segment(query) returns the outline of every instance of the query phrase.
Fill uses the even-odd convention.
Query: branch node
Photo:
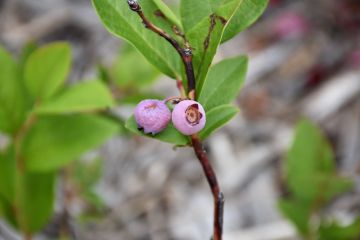
[[[192,52],[191,48],[186,47],[186,48],[183,49],[183,54],[187,57],[188,57],[192,56]]]
[[[141,11],[141,8],[138,2],[136,1],[138,0],[129,0],[127,1],[129,6],[131,10],[137,12]]]

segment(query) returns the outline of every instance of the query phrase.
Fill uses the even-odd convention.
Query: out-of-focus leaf
[[[101,64],[100,63],[97,67],[97,75],[98,79],[100,79],[103,83],[108,84],[112,81],[111,80],[110,74],[105,66]]]
[[[24,71],[25,65],[28,59],[34,51],[38,49],[38,47],[37,43],[33,42],[28,42],[22,49],[21,54],[19,60],[19,64],[22,71]]]
[[[242,0],[226,0],[222,1],[202,0],[182,0],[180,4],[181,19],[184,27],[186,37],[194,51],[193,52],[193,61],[196,79],[197,79],[197,89],[201,89],[219,44],[224,30],[227,24],[242,2]]]
[[[0,218],[4,216],[5,208],[4,203],[3,205],[2,201],[0,196]]]
[[[287,155],[286,168],[286,179],[290,192],[291,198],[283,201],[280,206],[284,214],[291,220],[292,220],[302,234],[314,235],[314,229],[309,229],[310,223],[310,217],[305,218],[306,214],[315,214],[335,196],[349,190],[352,186],[352,182],[348,179],[337,176],[333,153],[330,145],[327,140],[317,127],[311,121],[303,120],[297,124],[294,141]]]
[[[89,81],[85,82],[79,83],[65,90],[60,94],[56,96],[41,104],[35,111],[41,114],[49,114],[68,113],[81,112],[92,111],[106,108],[111,107],[114,103],[110,92],[104,84],[99,81]]]
[[[217,64],[211,67],[208,75],[201,89],[198,89],[199,96],[198,101],[202,104],[206,111],[208,111],[215,107],[223,104],[227,104],[234,100],[238,94],[244,80],[247,68],[247,64],[248,62],[247,57],[241,56],[236,58],[228,59],[224,60]]]
[[[25,94],[23,85],[20,81],[19,69],[16,62],[12,58],[10,54],[7,51],[0,47],[0,131],[10,134],[14,134],[20,127],[25,116],[26,102],[24,98]]]
[[[181,75],[182,67],[181,58],[174,48],[165,40],[157,34],[145,28],[139,16],[134,12],[130,10],[127,1],[109,0],[92,0],[93,5],[106,28],[112,33],[117,36],[125,39],[131,43],[145,56],[147,60],[165,74],[173,78],[176,78]],[[149,20],[157,26],[165,30],[169,33],[173,33],[171,27],[168,22],[154,14],[158,8],[153,1],[141,1],[142,10]]]
[[[16,166],[16,161],[13,146],[5,154],[1,154],[0,159],[0,203],[1,201],[3,215],[10,224],[19,229],[26,234],[31,234],[43,228],[51,216],[53,209],[54,196],[55,194],[54,189],[55,173],[38,174],[34,174],[19,170]]]
[[[183,135],[175,129],[173,125],[170,123],[167,128],[163,131],[153,136],[150,134],[144,134],[142,131],[138,130],[138,127],[134,117],[132,115],[127,121],[125,127],[132,132],[138,135],[149,137],[155,139],[176,145],[185,145],[189,143],[189,138]]]
[[[17,229],[18,223],[17,225],[16,217],[14,213],[15,196],[16,176],[16,162],[14,156],[14,147],[9,147],[4,153],[0,152],[0,209],[0,217],[2,217],[10,224]]]
[[[289,187],[294,194],[299,197],[310,200],[310,201],[317,197],[320,190],[323,191],[324,185],[328,187],[328,183],[335,174],[335,166],[333,153],[329,143],[316,126],[314,126],[310,121],[303,120],[297,125],[294,142],[287,155],[286,168],[286,177]]]
[[[5,214],[5,208],[4,204],[1,199],[1,196],[0,198],[0,218],[3,218]]]
[[[0,195],[0,218],[2,218],[6,220],[7,222],[8,223],[15,228],[18,228],[18,225],[16,221],[16,217],[13,210],[15,206],[11,205],[15,203],[13,202],[14,201],[10,202],[9,201],[5,199]]]
[[[338,195],[350,190],[354,187],[354,184],[352,180],[347,178],[336,176],[331,177],[331,176],[327,178],[327,182],[328,186],[323,187],[322,189],[324,192],[324,197],[325,201],[329,201],[330,200]]]
[[[128,44],[122,49],[122,50],[118,56],[117,59],[111,69],[111,77],[120,88],[128,87],[131,86],[139,88],[143,87],[152,83],[156,80],[159,75],[158,70],[151,65],[135,48]]]
[[[204,128],[199,134],[199,135],[202,140],[207,138],[212,133],[219,128],[224,125],[229,121],[238,113],[238,109],[236,107],[229,105],[221,105],[211,109],[211,110],[206,113],[206,124]]]
[[[147,99],[164,99],[165,97],[161,95],[154,93],[148,93],[144,92],[146,93],[136,93],[124,96],[124,97],[120,99],[120,103],[123,104],[135,105],[139,103],[141,101]]]
[[[268,0],[243,0],[233,17],[227,26],[225,30],[222,38],[222,42],[224,42],[232,38],[242,31],[244,30],[254,23],[262,14],[266,8],[268,3]]]
[[[25,82],[28,89],[30,93],[34,98],[42,100],[50,98],[52,96],[59,90],[66,79],[70,69],[71,59],[71,50],[69,44],[62,42],[58,42],[56,43],[52,43],[38,49],[32,53],[29,57],[25,67]]]
[[[17,198],[15,201],[17,205],[19,212],[21,222],[19,222],[19,226],[22,232],[29,234],[35,233],[43,228],[49,220],[53,212],[55,193],[55,181],[56,177],[55,173],[48,172],[46,173],[24,173],[26,174],[19,173],[17,180],[18,181],[17,186]]]
[[[311,214],[310,208],[312,207],[306,202],[302,202],[294,199],[291,199],[287,200],[280,200],[279,203],[279,207],[282,213],[294,223],[299,232],[303,235],[307,235],[310,231],[310,229],[309,222]]]
[[[360,238],[360,217],[353,222],[353,223],[349,225],[343,226],[335,222],[331,223],[322,223],[319,230],[319,240],[356,240]]]
[[[8,202],[12,202],[14,198],[15,194],[14,193],[15,186],[16,168],[16,161],[14,157],[14,153],[13,148],[9,148],[6,153],[0,153],[0,195]]]
[[[33,128],[29,132],[24,141],[22,152],[27,168],[32,171],[44,171],[55,170],[65,165],[71,161],[79,157],[86,152],[99,146],[107,139],[116,133],[118,129],[117,124],[105,118],[89,115],[70,115],[66,116],[55,116],[41,117]]]

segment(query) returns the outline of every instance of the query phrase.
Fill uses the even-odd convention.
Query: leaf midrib
[[[224,27],[225,29],[226,27],[226,26],[231,19],[235,12],[239,9],[240,5],[245,1],[243,0],[235,0],[233,1],[228,3],[220,6],[216,9],[214,10],[209,2],[208,3],[212,12],[211,14],[205,17],[202,19],[195,25],[187,31],[187,34],[191,33],[194,29],[196,29],[202,24],[204,20],[208,19],[210,16],[210,15],[215,13],[216,15],[216,11],[219,10],[219,9],[234,3],[235,1],[239,1],[239,3],[237,7],[235,9],[230,15],[229,19],[225,19],[227,20],[227,22]],[[197,0],[193,0],[195,1]]]

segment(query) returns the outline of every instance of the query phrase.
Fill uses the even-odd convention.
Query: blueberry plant
[[[126,127],[132,132],[176,145],[192,147],[203,168],[214,197],[214,226],[213,239],[218,240],[222,238],[222,226],[224,197],[221,191],[214,171],[203,148],[202,141],[236,115],[238,109],[231,104],[238,94],[245,76],[247,67],[247,58],[243,56],[226,59],[212,66],[213,59],[219,45],[229,40],[252,24],[262,13],[266,7],[268,0],[204,0],[200,1],[180,0],[180,15],[173,10],[161,0],[92,0],[93,5],[105,26],[111,33],[128,41],[140,51],[146,59],[163,73],[173,79],[179,91],[179,96],[169,96],[165,99],[148,99],[139,103],[135,109],[134,116],[127,120]]]
[[[86,152],[99,146],[107,139],[118,132],[118,124],[101,113],[114,104],[111,94],[106,86],[99,80],[83,81],[73,84],[65,84],[71,65],[71,48],[66,42],[55,42],[39,48],[35,47],[26,48],[17,62],[6,49],[0,48],[0,134],[7,139],[7,143],[0,148],[0,217],[4,219],[15,228],[22,232],[24,239],[29,239],[47,224],[53,213],[55,197],[55,188],[59,171],[73,160],[78,159]]]

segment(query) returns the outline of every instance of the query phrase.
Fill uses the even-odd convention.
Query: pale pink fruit
[[[139,128],[144,130],[144,133],[151,133],[154,135],[160,132],[166,128],[171,118],[171,113],[164,101],[156,100],[152,99],[148,99],[140,102],[136,107],[134,111],[134,116]]]
[[[201,104],[195,101],[191,100],[183,100],[177,104],[173,110],[172,115],[172,121],[175,128],[180,132],[185,135],[191,135],[196,133],[200,131],[204,128],[206,121],[206,117],[205,112]]]

